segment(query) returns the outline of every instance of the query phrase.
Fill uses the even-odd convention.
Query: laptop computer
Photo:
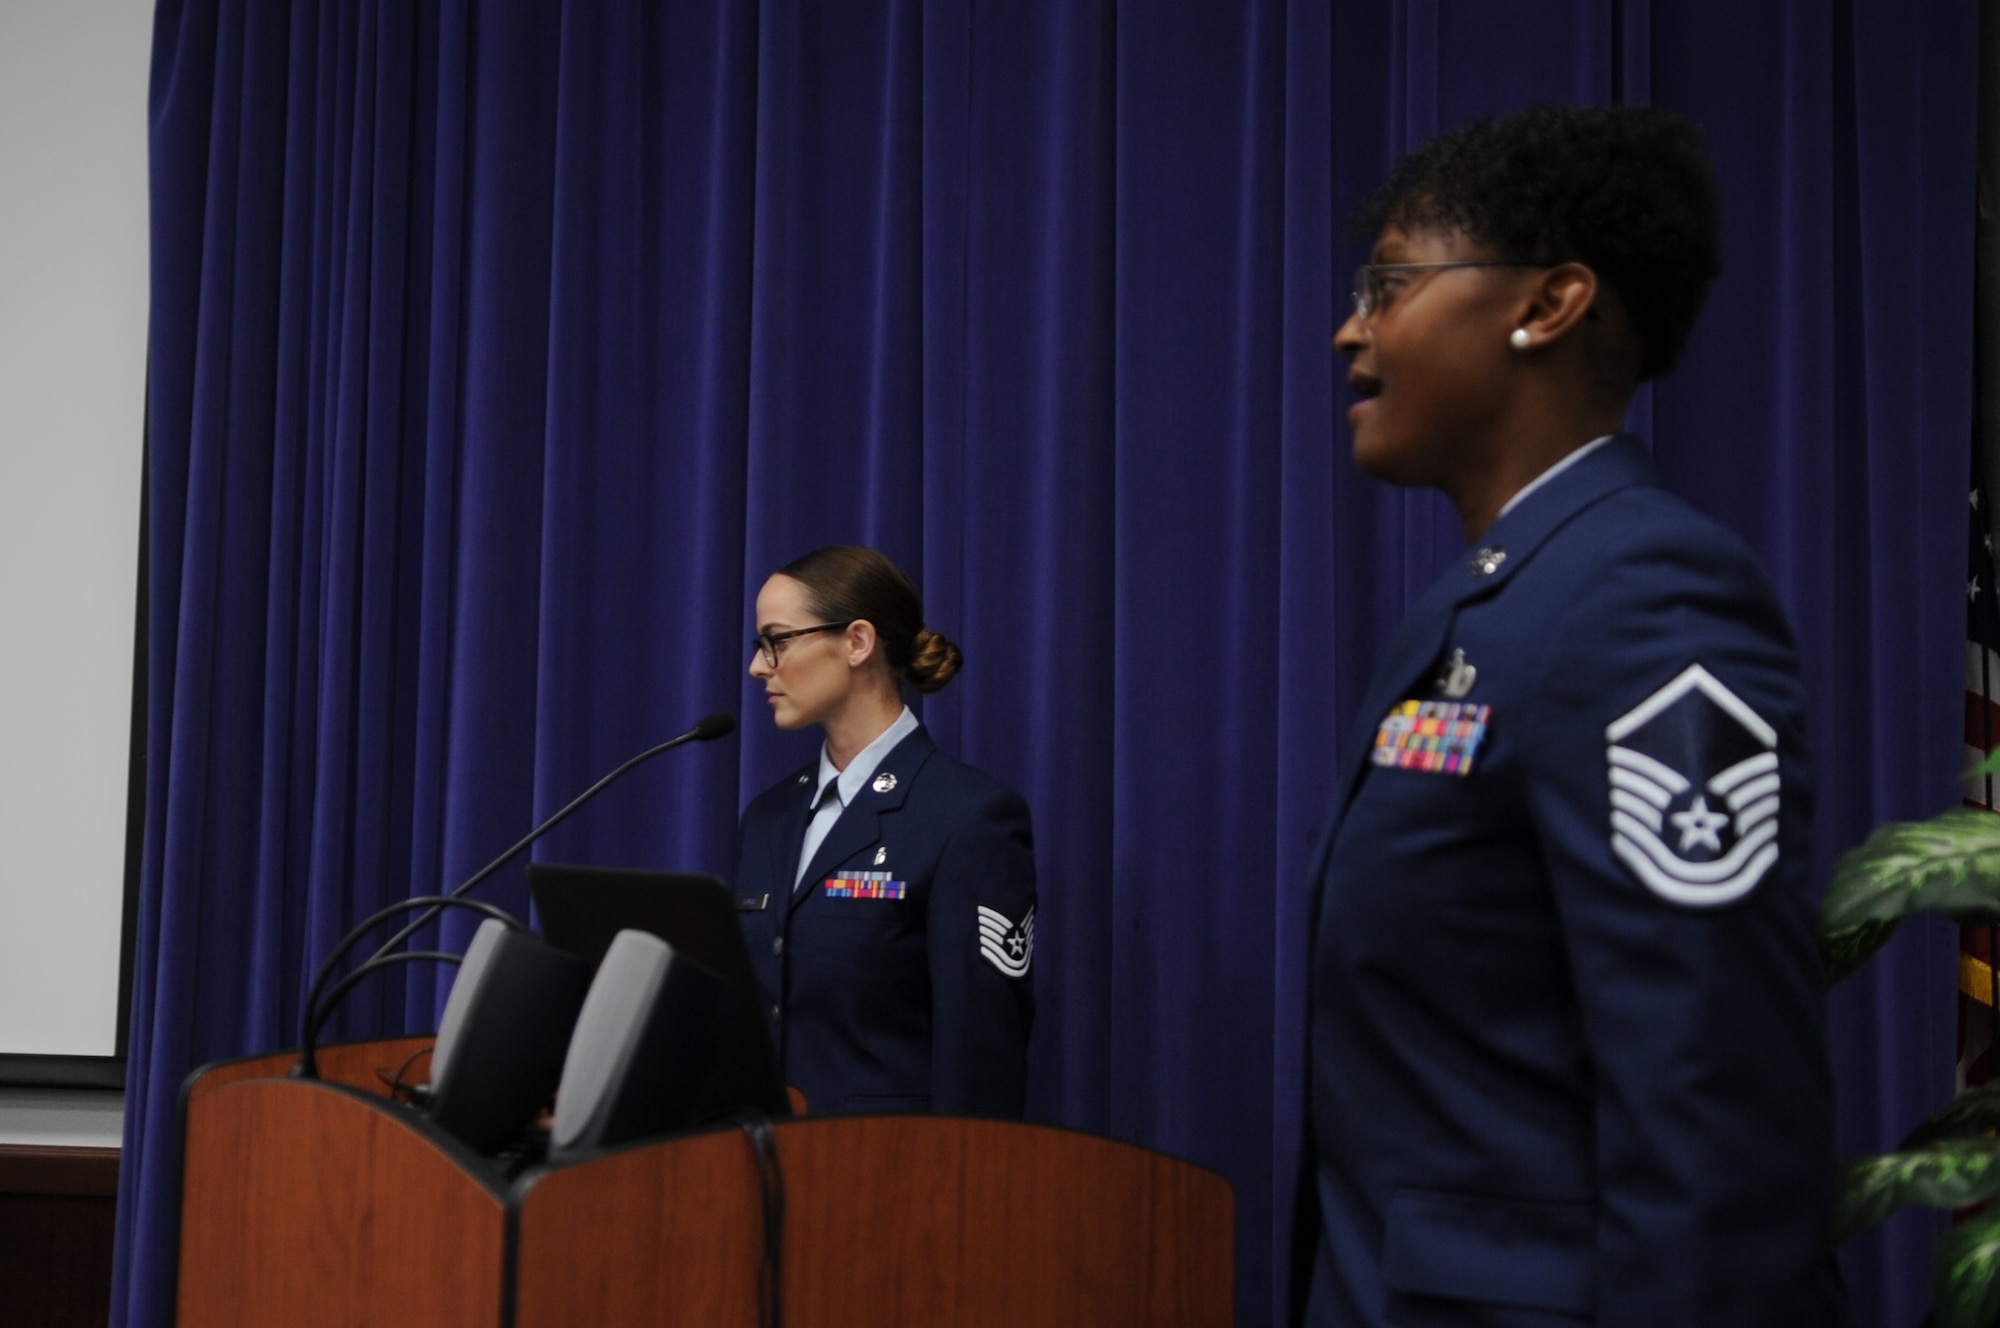
[[[775,1116],[790,1110],[731,892],[720,878],[703,874],[533,863],[527,869],[529,888],[546,940],[598,968],[618,933],[631,928],[654,935],[722,982],[722,993],[714,1030],[714,1061],[702,1094],[722,1110],[753,1106]]]
[[[704,874],[538,863],[527,866],[528,884],[544,937],[554,945],[598,967],[618,932],[630,928],[653,934],[726,981],[755,990],[747,949],[738,923],[733,896],[721,878]]]

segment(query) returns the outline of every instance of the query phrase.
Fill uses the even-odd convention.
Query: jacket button
[[[784,939],[781,937],[775,937],[772,943],[772,952],[774,956],[782,956],[784,949]]]
[[[779,1022],[781,1018],[781,1007],[774,1004],[771,1008],[771,1018],[774,1023]]]

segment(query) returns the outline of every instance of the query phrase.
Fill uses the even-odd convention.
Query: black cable
[[[428,1095],[428,1085],[406,1083],[404,1076],[417,1061],[434,1050],[434,1044],[428,1044],[411,1053],[392,1073],[378,1067],[376,1078],[387,1087],[393,1100],[408,1102],[418,1102],[419,1094]]]
[[[762,1328],[782,1328],[782,1266],[785,1207],[784,1181],[772,1121],[761,1113],[746,1112],[739,1115],[738,1124],[748,1138],[757,1164],[763,1225],[763,1255],[758,1284],[759,1317]]]
[[[495,918],[518,930],[524,929],[519,921],[498,907],[482,901],[457,899],[449,896],[418,896],[387,905],[367,917],[347,933],[322,962],[308,991],[301,1022],[302,1028],[320,1002],[321,994],[337,962],[347,953],[375,926],[399,913],[427,906],[468,908]],[[382,957],[390,947],[384,946],[374,957]],[[394,939],[400,942],[403,934]]]
[[[294,1072],[296,1078],[317,1078],[316,1049],[318,1034],[340,1001],[360,980],[379,969],[398,964],[424,960],[457,965],[463,962],[463,956],[440,951],[417,951],[374,957],[349,974],[331,990],[322,1007],[316,1014],[309,1014],[301,1044],[301,1059]]]
[[[372,914],[348,933],[334,948],[322,963],[309,989],[301,1017],[301,1059],[293,1071],[294,1077],[318,1078],[317,1066],[313,1053],[313,1043],[319,1024],[324,1022],[325,1014],[319,1014],[323,991],[337,964],[374,926],[399,913],[427,906],[465,908],[486,914],[517,930],[526,930],[521,922],[496,906],[481,901],[442,896],[419,896],[388,905]],[[370,959],[369,964],[386,957],[386,947]],[[351,981],[339,989],[341,995],[352,986]]]

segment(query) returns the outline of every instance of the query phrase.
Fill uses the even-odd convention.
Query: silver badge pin
[[[811,782],[810,775],[806,773],[802,773],[798,779],[798,783],[802,786],[809,784]]]
[[[1447,667],[1436,681],[1445,696],[1452,699],[1459,699],[1468,695],[1477,680],[1477,668],[1467,662],[1463,649],[1455,648]]]
[[[1475,575],[1489,576],[1495,573],[1506,560],[1507,554],[1504,548],[1492,547],[1482,547],[1473,554],[1472,561],[1472,569]]]
[[[897,784],[896,776],[892,773],[884,772],[876,776],[872,783],[873,790],[879,793],[886,793],[893,790]]]
[[[887,853],[886,846],[879,846],[874,856],[873,861],[873,866],[882,866],[886,861]]]

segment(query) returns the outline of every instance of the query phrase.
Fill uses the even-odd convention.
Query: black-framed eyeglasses
[[[811,634],[845,629],[857,620],[846,620],[772,633],[761,633],[751,639],[752,650],[761,653],[768,666],[775,671],[779,666],[782,646],[794,638]]]
[[[1542,267],[1546,264],[1522,260],[1451,260],[1447,261],[1359,265],[1355,272],[1351,296],[1354,317],[1364,321],[1389,307],[1400,292],[1400,284],[1388,279],[1402,273],[1476,267]]]

